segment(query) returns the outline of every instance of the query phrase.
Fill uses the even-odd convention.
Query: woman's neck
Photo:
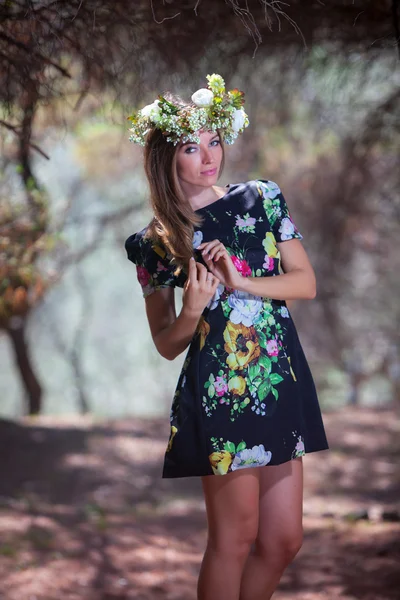
[[[211,204],[226,194],[227,189],[219,186],[210,186],[210,187],[201,189],[198,193],[191,191],[192,193],[186,194],[188,202],[189,202],[193,210],[197,210]]]

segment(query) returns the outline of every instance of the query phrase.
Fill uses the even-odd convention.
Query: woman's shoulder
[[[279,185],[274,181],[265,178],[258,178],[245,181],[239,183],[229,184],[229,191],[226,198],[228,201],[228,197],[233,200],[237,197],[237,200],[245,209],[256,206],[265,208],[273,201],[278,202],[274,199],[279,199],[281,196],[281,190]]]
[[[137,264],[143,255],[143,250],[147,243],[145,236],[148,230],[148,225],[140,230],[129,235],[124,244],[128,259]]]
[[[254,181],[254,185],[255,184],[259,192],[264,198],[268,198],[272,199],[281,193],[280,185],[274,181],[267,179],[258,179]]]
[[[265,197],[275,198],[281,191],[280,186],[274,181],[268,179],[262,178],[256,178],[258,179],[253,179],[239,183],[230,184],[230,187],[239,192],[253,191]]]
[[[150,235],[149,231],[151,223],[150,223],[139,231],[132,234],[126,239],[124,244],[128,259],[137,265],[143,266],[149,263],[160,260],[164,261],[165,263],[169,262],[170,257],[168,251],[160,241],[155,241]]]

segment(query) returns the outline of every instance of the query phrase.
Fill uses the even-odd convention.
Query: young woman
[[[224,163],[224,142],[231,144],[249,123],[243,108],[243,93],[237,90],[226,91],[220,75],[207,76],[208,88],[198,90],[187,104],[175,96],[161,97],[132,117],[131,141],[144,145],[144,159],[154,217],[146,228],[129,236],[125,243],[128,258],[137,265],[137,276],[142,287],[151,334],[159,354],[171,361],[188,348],[171,407],[169,439],[165,454],[162,478],[201,476],[208,521],[208,543],[199,573],[198,600],[269,600],[284,570],[302,546],[303,454],[329,449],[314,382],[286,302],[296,298],[311,299],[316,295],[316,277],[278,184],[265,179],[232,184],[224,188],[216,185]],[[174,287],[183,287],[183,307],[176,316],[174,293]]]

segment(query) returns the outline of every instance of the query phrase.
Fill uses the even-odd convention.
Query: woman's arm
[[[242,277],[237,289],[248,292],[255,295],[276,299],[288,300],[299,299],[313,299],[316,295],[316,280],[315,273],[304,247],[299,239],[292,239],[284,242],[276,243],[281,256],[281,262],[284,273],[279,275],[266,277]]]
[[[153,340],[159,353],[168,360],[172,360],[184,351],[192,339],[204,308],[215,293],[219,283],[219,278],[210,275],[207,279],[207,269],[201,264],[191,259],[189,265],[189,275],[184,288],[183,305],[180,314],[176,317],[174,288],[163,288],[146,297],[146,311]]]
[[[300,299],[313,299],[316,295],[316,279],[314,271],[303,246],[298,238],[276,243],[281,256],[281,263],[284,273],[279,275],[259,277],[243,277],[236,269],[224,245],[218,239],[200,245],[204,259],[210,271],[220,278],[221,282],[226,286],[262,297],[285,300]]]
[[[146,312],[153,340],[159,353],[168,360],[172,360],[185,350],[193,336],[197,326],[201,313],[190,312],[183,306],[181,311],[178,317],[176,316],[174,292],[174,288],[163,288],[146,297]]]

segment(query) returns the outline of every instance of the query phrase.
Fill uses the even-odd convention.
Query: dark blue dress
[[[225,474],[242,468],[281,464],[304,454],[329,449],[313,378],[292,318],[284,300],[255,296],[241,291],[225,288],[221,285],[203,313],[186,355],[173,399],[170,414],[170,435],[164,458],[162,477],[166,478]],[[229,185],[227,193],[211,204],[195,212],[204,218],[201,226],[195,228],[193,243],[195,249],[202,242],[218,239],[225,245],[235,266],[244,276],[267,277],[283,274],[277,242],[303,237],[292,220],[284,197],[278,185],[270,180],[254,180],[243,183]],[[183,287],[187,274],[174,275],[175,268],[166,249],[144,237],[147,227],[127,239],[125,243],[128,258],[137,265],[137,275],[145,297],[163,287]],[[200,251],[195,251],[196,259],[203,262]]]

